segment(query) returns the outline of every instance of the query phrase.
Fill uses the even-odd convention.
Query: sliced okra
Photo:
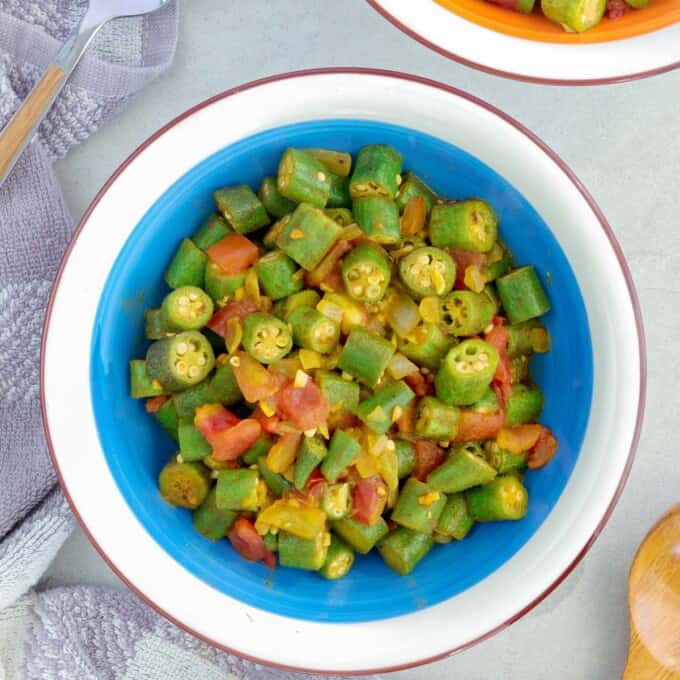
[[[185,331],[174,336],[156,341],[149,347],[146,357],[147,369],[149,376],[164,385],[168,391],[175,392],[200,383],[211,371],[215,362],[214,354],[210,344],[203,334],[197,331]]]
[[[404,175],[402,183],[395,199],[400,212],[403,212],[406,206],[411,199],[417,197],[421,197],[425,200],[426,212],[429,214],[433,206],[440,201],[439,197],[421,180],[413,172],[409,172]]]
[[[322,438],[318,436],[312,437],[304,437],[297,454],[295,465],[293,482],[296,489],[301,490],[304,488],[312,472],[324,459],[327,454],[327,448]]]
[[[302,290],[304,284],[303,273],[292,259],[282,251],[276,250],[263,256],[255,265],[258,279],[266,295],[275,301],[285,298]]]
[[[459,540],[463,540],[467,535],[474,525],[474,520],[471,515],[467,506],[467,502],[463,493],[458,493],[447,496],[447,502],[439,518],[435,531],[435,535],[443,536]]]
[[[427,296],[440,296],[445,295],[451,291],[456,277],[456,265],[450,255],[441,249],[433,247],[422,247],[414,250],[399,261],[399,271],[401,279],[406,287],[413,295],[417,299]]]
[[[416,464],[415,447],[410,441],[396,439],[394,441],[398,464],[398,477],[401,479],[410,476],[414,469]]]
[[[386,339],[379,335],[360,327],[353,327],[346,341],[338,361],[338,367],[370,387],[374,387],[382,375],[395,350],[394,346]]]
[[[403,380],[398,380],[382,388],[360,403],[355,412],[358,417],[371,429],[378,434],[385,434],[402,413],[415,396],[413,392]]]
[[[550,304],[537,273],[534,267],[529,265],[517,269],[499,278],[496,283],[503,306],[511,323],[518,323],[541,316],[550,310]]]
[[[209,470],[199,462],[178,462],[174,456],[164,467],[160,473],[158,482],[161,495],[166,502],[174,506],[192,509],[199,507],[204,501],[209,493],[211,480]]]
[[[427,482],[431,487],[445,493],[456,493],[479,485],[488,483],[496,477],[497,473],[496,469],[489,464],[481,454],[477,446],[471,447],[463,444],[455,449],[444,463],[428,475]]]
[[[161,309],[159,308],[151,308],[145,311],[145,335],[147,339],[156,340],[166,337],[173,333],[167,328]]]
[[[349,177],[352,166],[352,158],[350,153],[324,149],[313,148],[311,149],[305,149],[306,153],[321,163],[331,172],[342,177]]]
[[[343,483],[331,484],[327,486],[321,501],[321,508],[326,514],[330,520],[338,520],[349,516],[352,508],[352,494],[350,484],[346,482]]]
[[[169,293],[162,302],[161,309],[166,326],[173,331],[192,330],[197,330],[206,325],[213,315],[213,302],[209,295],[200,288],[193,286],[182,286]]]
[[[341,176],[329,172],[330,184],[330,189],[328,199],[326,205],[327,208],[349,208],[352,204],[352,200],[349,193],[349,178]]]
[[[280,319],[270,314],[263,312],[249,314],[243,320],[243,335],[242,344],[245,350],[255,359],[261,363],[268,364],[275,362],[287,355],[292,348],[292,337],[289,327]]]
[[[360,244],[350,251],[342,263],[342,274],[347,292],[353,298],[362,302],[376,303],[383,298],[390,282],[390,265],[385,255],[369,244]]]
[[[490,205],[480,199],[471,199],[462,201],[437,205],[433,207],[430,218],[430,239],[433,245],[441,248],[448,247],[467,251],[484,253],[490,251],[496,241],[498,230],[498,219]]]
[[[518,453],[513,453],[500,448],[495,440],[491,440],[485,444],[485,456],[490,465],[495,468],[498,474],[505,474],[513,471],[526,469],[528,455],[526,452]]]
[[[216,508],[216,489],[214,486],[210,491],[204,502],[193,512],[193,526],[195,530],[206,538],[212,541],[216,541],[225,537],[238,515],[235,511]]]
[[[130,376],[130,396],[135,399],[152,397],[167,394],[166,390],[159,382],[152,379],[148,373],[145,360],[132,360],[129,362]]]
[[[299,307],[310,307],[315,308],[321,298],[318,292],[312,289],[304,289],[285,298],[277,301],[274,307],[274,313],[284,320],[287,320],[291,313]]]
[[[287,319],[292,329],[293,340],[297,346],[324,354],[331,352],[337,345],[340,335],[340,328],[339,324],[312,307],[301,306],[296,308],[289,314]]]
[[[441,321],[450,333],[457,336],[471,336],[480,334],[492,321],[496,313],[496,309],[493,303],[485,293],[478,293],[462,290],[454,290],[440,300]]]
[[[204,274],[208,257],[191,239],[186,238],[182,241],[171,262],[165,275],[165,280],[169,287],[174,289],[183,286],[193,286],[202,287],[204,280]]]
[[[342,227],[346,227],[354,223],[354,217],[350,209],[344,208],[327,208],[324,212],[328,217],[332,219]]]
[[[541,390],[537,387],[530,387],[520,384],[513,384],[510,396],[506,399],[505,408],[505,425],[510,426],[527,423],[537,422],[543,408],[544,399]]]
[[[217,303],[234,294],[236,290],[243,287],[245,279],[245,273],[233,274],[228,274],[221,269],[216,263],[209,261],[205,270],[205,280],[204,285],[206,293]]]
[[[477,522],[513,520],[522,519],[526,514],[528,506],[528,492],[516,475],[508,474],[497,478],[483,486],[472,489],[466,493],[466,498],[471,515]]]
[[[323,531],[311,539],[305,539],[281,530],[278,535],[278,556],[280,565],[305,570],[317,571],[324,565],[330,542],[330,533]]]
[[[409,478],[404,485],[400,493],[395,507],[391,515],[391,519],[398,524],[407,528],[426,534],[431,534],[446,503],[446,496],[431,486],[414,478]]]
[[[397,206],[393,200],[377,196],[370,196],[355,199],[353,203],[353,212],[357,223],[367,237],[381,244],[395,244],[401,240],[401,228]]]
[[[417,436],[428,439],[434,439],[438,441],[454,439],[457,435],[460,416],[460,410],[455,406],[450,406],[431,396],[425,396],[419,401],[416,411],[415,431]]]
[[[391,146],[383,145],[369,145],[362,148],[358,154],[350,182],[350,193],[353,199],[368,197],[380,197],[394,199],[396,195],[401,181],[401,174],[403,166],[403,159],[400,153]]]
[[[331,528],[358,553],[362,554],[366,554],[370,552],[379,540],[389,532],[389,528],[384,519],[380,517],[377,522],[372,525],[368,525],[351,518],[347,517],[340,520],[331,522]]]
[[[408,575],[433,547],[433,537],[429,534],[415,531],[405,527],[396,527],[377,544],[378,551],[385,562],[393,571],[402,576]]]
[[[331,580],[335,580],[345,577],[350,570],[354,562],[354,551],[343,541],[334,535],[331,535],[331,540],[324,563],[319,570],[319,574],[325,578]]]
[[[409,334],[399,341],[399,351],[420,366],[435,372],[439,367],[443,357],[456,342],[455,338],[444,333],[438,324],[431,323],[423,323],[417,327]]]
[[[550,20],[561,25],[566,31],[580,33],[588,30],[598,24],[602,19],[607,7],[607,0],[541,0],[541,8],[544,15]]]
[[[307,203],[322,209],[326,206],[331,189],[331,182],[330,173],[323,164],[304,151],[290,148],[283,154],[278,168],[277,185],[279,192],[285,197],[296,203]]]
[[[277,184],[277,179],[273,177],[265,177],[261,184],[258,192],[258,196],[268,214],[277,219],[281,219],[295,209],[296,203],[285,197],[279,192]]]
[[[227,236],[235,233],[227,224],[224,218],[216,212],[211,214],[193,236],[192,239],[196,246],[202,250],[206,250]]]
[[[229,225],[238,233],[245,234],[259,229],[269,224],[270,220],[264,206],[249,186],[244,185],[226,187],[215,192],[214,197],[217,206]]]

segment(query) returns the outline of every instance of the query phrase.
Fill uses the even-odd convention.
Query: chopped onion
[[[414,374],[419,372],[419,367],[403,355],[399,353],[395,353],[388,364],[387,370],[396,381],[406,376]]]

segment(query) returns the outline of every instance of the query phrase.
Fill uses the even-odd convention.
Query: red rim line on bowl
[[[596,202],[578,178],[557,153],[540,140],[535,134],[507,114],[473,95],[439,82],[403,72],[365,68],[333,67],[290,72],[258,79],[223,92],[207,99],[184,112],[162,127],[135,149],[114,172],[98,192],[76,227],[61,261],[51,290],[46,311],[41,341],[40,376],[41,412],[48,450],[62,490],[78,523],[90,542],[109,567],[137,597],[176,626],[207,644],[250,661],[271,667],[290,671],[315,673],[321,675],[339,675],[354,676],[401,671],[438,661],[490,638],[515,622],[531,610],[561,584],[586,554],[607,523],[623,491],[631,469],[640,436],[645,407],[647,374],[646,361],[646,344],[641,311],[633,280],[620,246],[611,227]],[[543,592],[509,619],[476,639],[436,655],[397,666],[351,671],[322,670],[289,666],[248,655],[217,642],[195,631],[152,602],[140,589],[130,582],[96,541],[76,508],[63,479],[53,447],[45,405],[45,370],[44,357],[53,305],[62,275],[72,249],[91,214],[110,187],[130,164],[148,147],[169,130],[187,118],[218,101],[265,84],[296,78],[333,74],[378,76],[409,81],[436,88],[466,100],[494,114],[523,134],[552,160],[576,187],[598,219],[613,249],[626,282],[634,314],[640,354],[640,384],[639,401],[634,433],[625,467],[611,502],[592,535],[578,554],[559,577]]]
[[[535,84],[562,86],[593,86],[618,84],[661,75],[680,68],[680,60],[671,64],[646,71],[607,78],[581,79],[574,79],[570,80],[532,76],[505,71],[484,65],[451,52],[431,41],[402,22],[384,8],[379,0],[366,0],[371,7],[395,27],[408,36],[437,53],[467,67],[472,68],[497,77]]]

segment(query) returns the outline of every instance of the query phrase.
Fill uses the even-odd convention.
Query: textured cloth
[[[178,13],[175,2],[149,17],[112,22],[101,31],[40,128],[39,133],[0,190],[0,348],[0,477],[3,481],[0,509],[0,680],[138,680],[199,678],[203,680],[274,680],[291,676],[223,654],[186,634],[157,615],[130,592],[82,587],[41,591],[34,588],[75,524],[59,488],[47,453],[40,420],[38,374],[41,327],[50,287],[73,226],[50,164],[95,131],[145,85],[169,66],[175,53]],[[0,0],[0,128],[5,124],[78,21],[87,4],[80,0]]]

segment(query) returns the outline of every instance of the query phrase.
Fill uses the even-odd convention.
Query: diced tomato
[[[404,380],[414,392],[418,396],[420,397],[434,394],[434,388],[433,384],[426,380],[426,378],[419,372],[404,376]]]
[[[317,267],[305,275],[305,284],[309,287],[319,287],[322,282],[327,279],[331,273],[337,266],[342,256],[351,249],[351,245],[347,240],[339,239],[332,247]]]
[[[360,480],[354,488],[353,497],[353,515],[355,519],[367,525],[371,526],[377,522],[381,515],[386,503],[387,493],[384,482],[380,476],[375,475],[368,478]]]
[[[415,427],[415,416],[416,400],[411,400],[408,405],[404,408],[401,416],[397,419],[396,424],[400,434],[405,435],[413,434]]]
[[[208,440],[213,449],[213,455],[216,460],[226,461],[235,459],[244,453],[253,446],[260,436],[262,431],[260,423],[252,417],[241,421],[229,429],[221,432],[213,441]]]
[[[205,404],[196,408],[194,424],[208,441],[219,434],[219,433],[232,427],[239,422],[239,418],[225,408],[222,404],[216,403],[212,404]]]
[[[264,432],[271,434],[279,434],[278,426],[282,419],[276,414],[270,416],[266,416],[259,405],[258,405],[252,413],[252,417],[259,422]]]
[[[154,413],[158,412],[161,408],[171,397],[168,395],[162,395],[160,396],[152,397],[147,399],[145,404],[145,408],[147,413]]]
[[[276,562],[274,554],[267,550],[263,539],[257,532],[253,524],[247,519],[239,516],[228,533],[228,537],[235,550],[246,560],[255,562],[262,561],[270,568],[274,568]]]
[[[305,489],[308,497],[314,505],[318,506],[325,493],[328,486],[328,483],[321,473],[321,472],[318,466],[311,474],[306,484]]]
[[[254,301],[248,298],[240,300],[233,300],[229,302],[223,307],[219,308],[207,324],[208,328],[222,337],[225,337],[227,332],[227,324],[230,319],[235,318],[242,319],[254,312],[258,311],[258,308]]]
[[[607,15],[609,19],[619,19],[625,15],[628,9],[628,6],[625,0],[608,0],[607,7]]]
[[[456,280],[454,285],[456,289],[467,289],[464,279],[467,267],[471,266],[475,266],[479,268],[486,264],[486,254],[454,249],[447,249],[447,251],[454,261],[456,265]]]
[[[446,455],[443,449],[434,442],[429,440],[421,439],[415,442],[415,448],[416,464],[412,476],[421,481],[425,481],[428,475],[436,468],[444,462]]]
[[[558,442],[548,428],[543,427],[536,443],[529,453],[528,458],[528,467],[531,469],[538,469],[544,466],[553,459],[556,454],[558,447]]]
[[[507,428],[502,428],[497,435],[496,440],[499,447],[513,453],[523,453],[529,451],[536,445],[544,427],[538,424],[526,424]]]
[[[492,383],[500,389],[496,394],[500,393],[502,407],[512,393],[511,387],[512,381],[511,366],[507,348],[508,346],[508,334],[506,329],[502,324],[502,320],[498,316],[494,321],[494,326],[492,330],[485,335],[485,341],[496,349],[499,355],[499,362]],[[500,323],[496,323],[496,319],[500,319]]]
[[[345,293],[346,289],[342,275],[341,266],[339,262],[337,262],[324,279],[320,282],[319,287],[323,292],[340,293]]]
[[[403,236],[413,235],[421,231],[425,226],[427,211],[425,201],[422,196],[413,196],[407,203],[404,208],[403,214],[401,218],[401,231]]]
[[[237,352],[229,361],[233,368],[234,375],[245,400],[254,403],[267,398],[276,393],[280,386],[280,382],[278,378],[250,355],[244,352]]]
[[[462,409],[460,415],[457,434],[453,441],[455,444],[486,439],[491,439],[496,437],[503,426],[505,416],[502,411],[494,413],[477,412],[472,410]]]
[[[243,272],[251,266],[259,257],[259,251],[256,245],[246,237],[240,234],[233,234],[224,238],[207,249],[206,252],[211,261],[218,265],[226,274],[234,275]]]
[[[293,383],[289,384],[278,393],[278,410],[283,417],[291,421],[304,431],[318,427],[326,421],[330,412],[330,406],[319,388],[312,379],[308,378],[304,387],[295,387]]]

